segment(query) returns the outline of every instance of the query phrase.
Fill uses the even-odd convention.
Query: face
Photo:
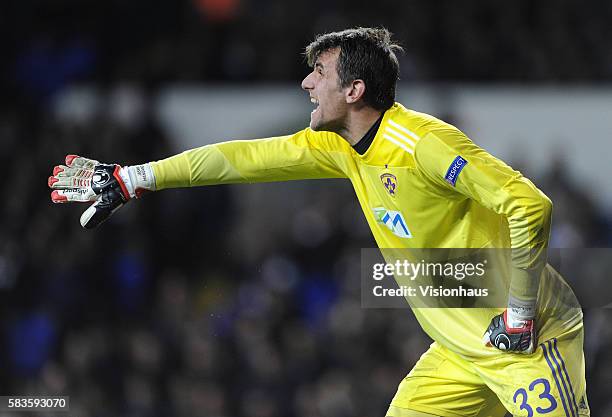
[[[340,85],[339,79],[336,68],[340,50],[336,48],[321,53],[315,63],[313,70],[302,82],[301,87],[309,93],[311,101],[316,107],[311,113],[310,128],[316,131],[329,131],[338,132],[344,127],[347,111],[347,104],[343,90]]]

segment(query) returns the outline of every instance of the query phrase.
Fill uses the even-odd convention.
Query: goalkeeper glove
[[[483,336],[483,342],[487,346],[493,346],[501,350],[529,354],[533,353],[536,341],[536,332],[534,319],[526,319],[518,317],[512,312],[512,309],[506,309],[503,313],[498,315],[493,318],[487,330]]]
[[[155,180],[153,172],[149,164],[122,167],[116,164],[103,164],[98,161],[74,155],[67,155],[65,161],[66,165],[56,166],[48,180],[49,187],[53,189],[51,199],[54,203],[77,202],[95,202],[81,215],[80,222],[83,227],[89,229],[97,227],[132,198],[139,198],[145,191],[155,191]]]

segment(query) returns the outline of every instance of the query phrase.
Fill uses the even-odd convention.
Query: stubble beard
[[[323,120],[321,117],[317,120],[311,118],[311,129],[318,132],[321,131],[327,131],[337,133],[339,134],[342,130],[344,124],[339,120]]]

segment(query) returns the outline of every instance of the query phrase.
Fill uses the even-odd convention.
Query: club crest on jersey
[[[397,191],[397,179],[393,174],[389,173],[383,173],[380,177],[381,180],[384,186],[387,191],[391,196],[395,196],[395,195]]]
[[[401,212],[397,211],[389,210],[383,207],[373,208],[374,215],[378,223],[383,224],[397,236],[401,238],[412,238],[412,235]]]
[[[459,155],[453,161],[449,167],[444,178],[447,183],[454,187],[456,183],[458,177],[460,173],[467,164],[469,162]]]

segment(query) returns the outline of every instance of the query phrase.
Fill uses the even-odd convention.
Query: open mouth
[[[311,114],[314,114],[318,109],[319,105],[319,101],[316,99],[312,97],[310,99],[311,103],[315,105],[315,107],[312,111]]]

